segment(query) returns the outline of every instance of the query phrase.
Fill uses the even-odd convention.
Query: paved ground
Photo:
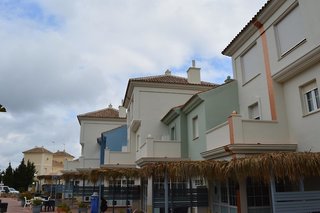
[[[15,198],[2,198],[4,197],[0,198],[2,203],[3,202],[8,203],[8,206],[7,213],[32,213],[32,208],[30,207],[21,207],[21,202],[19,201]],[[75,209],[72,209],[72,213],[78,213],[78,212],[77,208],[73,208]],[[88,213],[90,212],[88,209]],[[53,212],[52,210],[51,212]],[[55,212],[57,212],[56,210]]]

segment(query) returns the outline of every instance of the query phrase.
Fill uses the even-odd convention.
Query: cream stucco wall
[[[46,175],[51,173],[52,171],[52,153],[25,153],[24,156],[25,164],[29,159],[29,161],[34,163],[36,171],[38,175]]]
[[[136,147],[135,141],[138,134],[140,137],[140,145],[144,144],[149,134],[154,140],[169,140],[169,135],[168,128],[161,121],[162,117],[172,108],[184,104],[191,96],[198,91],[191,90],[174,89],[158,88],[135,87],[133,93],[134,98],[133,103],[134,103],[133,108],[129,113],[135,112],[134,115],[128,115],[128,117],[132,117],[133,119],[140,120],[141,124],[138,130],[135,132],[129,132],[130,136],[130,142],[131,146]],[[148,154],[135,150],[136,154],[136,160]],[[166,156],[165,151],[162,156]],[[130,125],[128,130],[130,131]]]
[[[289,127],[290,138],[293,142],[298,144],[298,151],[307,151],[320,152],[320,142],[319,144],[320,133],[319,129],[320,123],[320,111],[318,111],[309,115],[304,115],[303,110],[303,102],[300,93],[299,87],[312,80],[316,79],[317,84],[319,89],[320,81],[320,63],[319,63],[301,74],[284,83],[283,86],[284,90],[285,104],[287,107],[287,111]]]
[[[305,58],[313,52],[320,50],[320,28],[316,27],[320,19],[320,15],[315,8],[320,8],[320,1],[313,0],[307,1],[286,0],[280,7],[264,24],[263,28],[267,43],[267,48],[263,50],[262,41],[262,37],[259,30],[244,43],[232,56],[234,69],[234,76],[238,81],[239,98],[240,110],[239,114],[245,119],[249,118],[248,111],[248,107],[252,104],[256,102],[261,106],[259,108],[262,120],[271,120],[271,109],[266,76],[266,61],[263,62],[261,68],[258,72],[259,74],[249,81],[245,83],[242,79],[242,75],[244,71],[241,62],[241,56],[254,44],[260,49],[261,54],[256,57],[263,57],[263,51],[268,54],[272,80],[271,91],[273,92],[275,99],[276,120],[278,123],[279,132],[287,134],[287,139],[282,143],[299,143],[298,150],[305,151],[313,150],[317,151],[320,149],[320,145],[317,145],[316,138],[319,138],[315,125],[319,120],[319,115],[307,116],[302,116],[301,101],[299,86],[311,80],[319,77],[319,65],[309,68],[304,69],[295,67],[296,62],[305,60],[302,64],[307,67],[308,65]],[[291,50],[288,54],[281,56],[279,54],[275,28],[276,23],[297,3],[300,12],[305,33],[305,41]],[[279,76],[286,74],[289,76],[280,80]]]
[[[119,121],[102,121],[86,120],[82,120],[81,123],[80,138],[80,142],[82,145],[82,157],[79,162],[80,166],[80,168],[96,168],[100,166],[100,147],[98,143],[97,142],[97,138],[101,137],[101,133],[121,126],[125,124],[125,122]]]

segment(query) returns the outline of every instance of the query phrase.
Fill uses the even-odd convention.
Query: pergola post
[[[164,195],[165,201],[165,213],[169,213],[168,209],[169,211],[168,198],[169,194],[168,185],[168,177],[167,168],[165,169],[164,180],[164,189],[165,197]]]

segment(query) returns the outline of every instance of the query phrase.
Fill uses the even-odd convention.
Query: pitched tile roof
[[[81,118],[119,118],[119,111],[116,109],[112,108],[112,106],[108,106],[110,107],[99,110],[78,115],[78,119]]]
[[[33,148],[29,150],[23,152],[24,154],[29,153],[47,153],[51,154],[53,153],[43,147],[36,147],[34,148]]]
[[[150,76],[146,77],[134,78],[130,79],[129,82],[131,81],[138,82],[143,82],[162,83],[175,84],[194,85],[211,86],[215,86],[215,84],[208,82],[201,81],[201,84],[193,84],[188,82],[187,78],[182,77],[173,75],[163,74],[165,75]]]
[[[177,88],[178,87],[182,89],[189,89],[202,91],[216,87],[218,84],[202,81],[199,83],[189,83],[187,78],[179,76],[172,75],[170,70],[167,70],[164,75],[149,76],[145,77],[133,78],[129,79],[124,99],[123,106],[126,107],[128,106],[128,103],[133,90],[133,87],[137,85],[141,86],[141,85],[149,87]]]
[[[60,156],[73,157],[73,158],[75,157],[70,154],[66,152],[64,151],[66,150],[60,151],[59,150],[56,152],[52,154],[55,156]]]

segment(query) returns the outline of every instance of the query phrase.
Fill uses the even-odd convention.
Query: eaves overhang
[[[80,126],[82,123],[82,121],[108,121],[115,122],[113,121],[122,122],[126,122],[126,118],[108,118],[104,117],[106,118],[93,117],[77,116]]]
[[[301,57],[292,63],[275,73],[272,77],[277,82],[281,83],[285,82],[289,80],[293,77],[304,71],[310,67],[314,66],[315,64],[319,63],[320,59],[320,46],[317,46],[317,47],[313,49],[305,55]]]
[[[103,168],[137,168],[136,164],[104,164],[99,167]]]
[[[204,100],[200,98],[198,94],[197,94],[193,96],[184,104],[184,105],[181,109],[181,111],[185,113],[186,114],[187,114],[203,102]]]
[[[153,82],[147,82],[135,81],[129,80],[124,99],[123,106],[123,107],[128,108],[132,94],[134,87],[144,87],[155,88],[174,89],[189,90],[206,91],[213,88],[217,86],[218,85],[212,84],[214,85],[193,84],[187,84],[169,83],[165,83],[159,82],[161,83]]]
[[[230,156],[236,154],[258,154],[270,152],[293,152],[297,150],[297,144],[231,144],[210,150],[201,153],[201,155],[204,159],[209,160],[218,159]]]
[[[258,26],[263,26],[264,23],[273,15],[275,11],[279,9],[280,7],[286,0],[269,0],[257,13],[244,27],[233,39],[222,52],[222,54],[228,56],[232,56],[249,38],[255,33],[260,29],[254,25],[256,24]]]
[[[162,122],[167,125],[169,125],[173,120],[179,116],[181,111],[180,108],[182,107],[175,107],[171,109],[170,110],[161,120],[161,122]]]
[[[139,128],[141,124],[141,120],[137,120],[136,119],[132,120],[130,127],[130,130],[134,132],[136,132]]]
[[[161,157],[143,157],[139,159],[134,163],[140,167],[142,167],[152,163],[165,162],[169,162],[186,161],[190,161],[190,159],[188,158],[177,158]]]

